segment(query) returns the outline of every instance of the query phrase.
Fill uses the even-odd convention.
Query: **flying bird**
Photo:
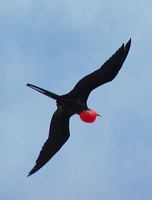
[[[48,162],[60,149],[65,143],[68,139],[70,135],[69,128],[69,121],[71,116],[75,114],[80,115],[81,120],[90,123],[95,121],[96,117],[100,115],[94,110],[89,109],[87,105],[87,100],[92,90],[106,83],[111,81],[115,78],[123,64],[128,54],[131,44],[131,38],[124,46],[124,44],[97,70],[82,78],[74,87],[69,93],[63,95],[59,95],[31,84],[28,83],[27,86],[55,100],[56,100],[57,108],[52,117],[49,130],[49,135],[40,152],[35,165],[32,170],[28,173],[28,177],[29,176],[36,172]]]

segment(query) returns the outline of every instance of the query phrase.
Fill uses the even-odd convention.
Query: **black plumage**
[[[69,121],[71,116],[75,114],[79,114],[85,110],[89,110],[87,104],[87,100],[89,95],[92,90],[102,85],[103,84],[113,80],[118,73],[124,62],[128,54],[130,48],[131,42],[131,38],[125,45],[123,44],[115,53],[112,57],[111,57],[97,70],[81,79],[70,92],[64,95],[58,95],[56,94],[36,86],[31,84],[26,85],[36,90],[47,96],[52,98],[56,100],[57,104],[57,109],[54,113],[50,124],[49,135],[47,140],[44,144],[40,153],[36,161],[34,168],[29,172],[28,176],[32,175],[48,162],[59,150],[68,139],[70,135],[69,128]]]

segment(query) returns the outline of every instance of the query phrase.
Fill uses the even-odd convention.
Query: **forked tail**
[[[61,97],[60,96],[56,94],[42,88],[36,86],[28,83],[27,86],[45,95],[56,100],[57,100]]]

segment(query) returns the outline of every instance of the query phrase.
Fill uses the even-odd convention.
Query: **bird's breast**
[[[77,98],[76,97],[74,98],[75,97],[69,98],[65,98],[64,96],[62,97],[61,95],[62,98],[58,100],[57,101],[57,106],[62,106],[71,112],[75,114],[77,113],[78,114],[84,110],[87,110],[88,108],[86,104],[87,103],[82,102]]]

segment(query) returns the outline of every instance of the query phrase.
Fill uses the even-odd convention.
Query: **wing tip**
[[[125,51],[126,47],[130,47],[131,45],[131,40],[132,42],[131,38],[125,43],[123,43],[119,49],[124,49]]]
[[[129,50],[131,45],[132,39],[130,38],[125,45],[125,43],[121,44],[123,45],[118,49],[124,50],[124,52],[127,48],[129,52]]]
[[[126,44],[125,46],[129,48],[130,48],[132,40],[131,37]]]
[[[27,177],[31,176],[33,174],[29,172],[27,175]]]
[[[114,55],[116,55],[118,52],[118,54],[122,55],[123,59],[123,63],[126,58],[130,49],[131,43],[131,38],[130,38],[127,43],[123,43],[119,49],[118,49]]]
[[[28,83],[27,82],[26,86],[30,87],[30,84]]]
[[[32,172],[32,169],[27,175],[27,177],[31,176],[34,172]]]
[[[38,168],[37,170],[36,166],[34,167],[33,168],[28,174],[27,177],[31,176],[33,174],[40,169]]]

